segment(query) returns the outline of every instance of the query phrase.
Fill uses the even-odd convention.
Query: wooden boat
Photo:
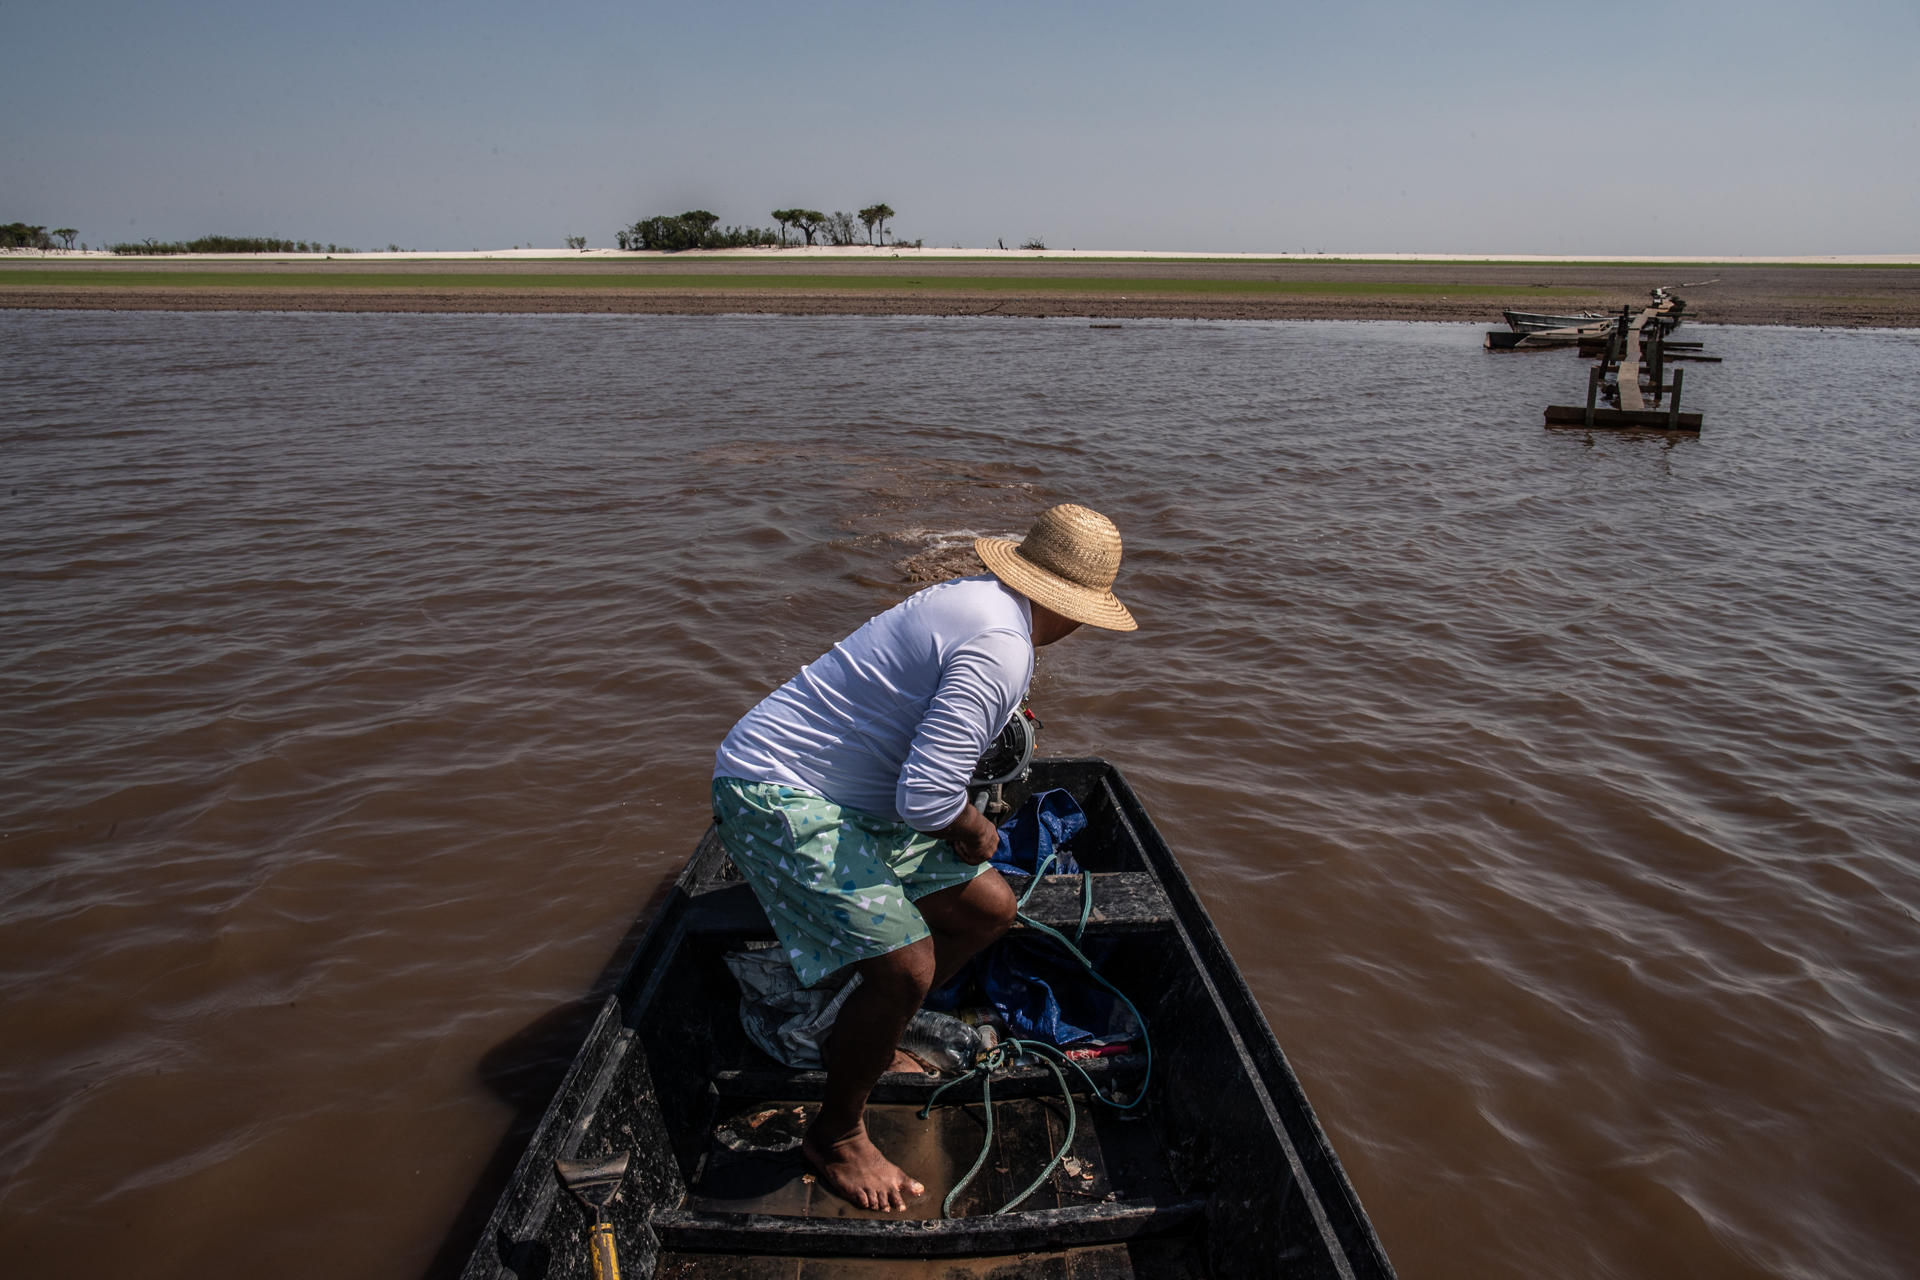
[[[1523,334],[1553,330],[1574,329],[1598,325],[1610,328],[1617,322],[1618,317],[1601,313],[1583,312],[1576,315],[1555,315],[1504,310],[1503,316],[1512,331]]]
[[[1120,774],[1103,759],[1036,760],[1027,780],[1006,786],[1009,803],[1056,786],[1075,796],[1089,823],[1069,847],[1092,876],[1086,949],[1106,955],[1100,970],[1136,1003],[1151,1033],[1152,1061],[1138,1051],[1083,1062],[1088,1081],[1122,1098],[1146,1081],[1143,1103],[1123,1112],[1096,1105],[1074,1073],[1070,1103],[1049,1068],[1015,1065],[992,1079],[993,1140],[980,1174],[943,1218],[942,1199],[980,1152],[988,1121],[977,1076],[952,1085],[924,1121],[918,1111],[942,1081],[923,1075],[884,1075],[868,1111],[876,1142],[929,1188],[904,1217],[855,1210],[807,1176],[795,1148],[808,1105],[822,1097],[824,1074],[781,1066],[747,1043],[724,953],[772,932],[711,830],[658,907],[619,986],[608,999],[466,1263],[465,1280],[589,1276],[589,1217],[557,1181],[555,1159],[601,1161],[631,1150],[630,1170],[609,1210],[625,1277],[1001,1276],[1390,1278],[1395,1274],[1288,1061],[1173,854]],[[1071,930],[1083,917],[1081,876],[1046,876],[1025,909],[1031,919]],[[1018,1209],[993,1213],[1039,1175],[1061,1143],[1070,1106],[1078,1123],[1069,1156]]]
[[[1525,335],[1572,330],[1589,331],[1598,330],[1602,336],[1613,331],[1622,321],[1622,316],[1602,313],[1584,312],[1574,315],[1557,315],[1504,310],[1502,314],[1512,332]],[[1653,320],[1664,333],[1679,328],[1687,303],[1662,287],[1652,291],[1655,314]],[[1507,342],[1494,343],[1490,339],[1488,346],[1503,348],[1519,344]]]
[[[1487,330],[1484,344],[1487,349],[1498,350],[1524,349],[1529,350],[1568,346],[1592,342],[1604,342],[1613,332],[1613,324],[1603,321],[1572,328],[1519,331]]]

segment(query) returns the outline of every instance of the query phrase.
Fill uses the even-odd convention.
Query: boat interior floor
[[[943,1100],[924,1121],[913,1104],[871,1105],[867,1125],[877,1145],[928,1188],[902,1213],[877,1213],[856,1207],[834,1194],[809,1172],[798,1150],[799,1134],[814,1105],[779,1101],[728,1106],[686,1202],[689,1209],[798,1217],[936,1219],[950,1190],[967,1174],[987,1137],[984,1110],[980,1104],[949,1105]],[[1034,1193],[1019,1204],[1022,1210],[1058,1209],[1128,1200],[1173,1198],[1177,1193],[1158,1144],[1142,1122],[1092,1108],[1084,1098],[1076,1098],[1077,1128],[1069,1153]],[[956,1218],[990,1214],[1020,1195],[1043,1171],[1067,1135],[1064,1097],[995,1099],[995,1120],[986,1161],[952,1206]]]
[[[669,1107],[686,1188],[683,1203],[652,1218],[662,1245],[659,1276],[743,1277],[910,1276],[1186,1277],[1209,1274],[1201,1226],[1207,1199],[1180,1165],[1155,1106],[1121,1111],[1089,1097],[1088,1079],[1109,1096],[1129,1097],[1147,1078],[1147,1059],[1137,1051],[1082,1062],[1086,1078],[1068,1070],[1071,1102],[1052,1071],[1037,1061],[1004,1069],[993,1078],[991,1136],[978,1078],[951,1083],[923,1120],[919,1111],[952,1076],[889,1072],[874,1089],[866,1117],[875,1145],[927,1187],[901,1214],[866,1211],[834,1195],[810,1170],[798,1147],[824,1093],[825,1073],[778,1064],[748,1042],[733,1011],[738,997],[721,957],[755,935],[701,929],[680,953],[669,987],[679,998],[665,1003],[688,1019],[659,1044],[658,1069],[671,1079],[666,1044],[700,1047],[704,1065],[684,1078],[679,1106]],[[1105,899],[1110,917],[1095,929],[1111,938],[1110,972],[1134,990],[1153,991],[1149,975],[1163,971],[1178,940],[1161,910],[1127,911],[1125,893]],[[991,1217],[1041,1177],[1067,1137],[1068,1106],[1073,1108],[1074,1141],[1036,1190],[1005,1216]],[[943,1203],[981,1155],[987,1155],[943,1222]],[[1076,898],[1075,879],[1059,886],[1063,909]],[[935,1234],[874,1236],[919,1226]]]

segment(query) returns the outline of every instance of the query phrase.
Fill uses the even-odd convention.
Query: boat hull
[[[1561,315],[1505,310],[1502,314],[1512,332],[1523,334],[1573,330],[1610,332],[1620,324],[1621,316],[1586,311],[1575,315]],[[1670,332],[1679,326],[1686,307],[1685,300],[1664,295],[1659,298],[1653,319],[1663,332]]]
[[[1507,310],[1502,313],[1511,331],[1519,333],[1529,333],[1597,326],[1612,327],[1619,317],[1599,313],[1585,312],[1574,315],[1555,315]]]
[[[1124,778],[1104,760],[1036,760],[1028,782],[1009,785],[1009,801],[1054,786],[1070,791],[1089,819],[1071,848],[1094,877],[1086,949],[1145,1015],[1155,1050],[1145,1102],[1125,1113],[1098,1106],[1076,1085],[1073,1156],[1018,1210],[996,1216],[992,1210],[1040,1172],[1060,1140],[1067,1107],[1050,1072],[1029,1066],[993,1081],[995,1136],[987,1171],[943,1220],[938,1201],[979,1152],[985,1117],[977,1078],[951,1087],[925,1121],[917,1113],[939,1082],[925,1076],[888,1074],[875,1089],[869,1116],[879,1142],[930,1187],[905,1219],[853,1211],[802,1174],[789,1144],[824,1085],[823,1073],[786,1068],[752,1050],[739,1026],[736,990],[720,959],[728,949],[772,937],[764,915],[710,831],[663,899],[473,1247],[463,1274],[469,1280],[588,1275],[586,1216],[557,1188],[552,1161],[634,1152],[628,1179],[611,1210],[625,1276],[879,1275],[870,1259],[942,1257],[939,1276],[989,1275],[1013,1262],[1067,1275],[1392,1277],[1393,1270],[1289,1063],[1184,873]],[[1048,876],[1027,907],[1030,917],[1071,929],[1081,916],[1081,879]],[[1105,1091],[1139,1089],[1148,1063],[1137,1051],[1084,1064]],[[739,1139],[750,1130],[775,1135],[763,1149]]]

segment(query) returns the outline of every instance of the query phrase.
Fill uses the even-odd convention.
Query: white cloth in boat
[[[1030,684],[1034,662],[1031,604],[990,574],[930,586],[873,618],[757,705],[733,727],[718,751],[713,776],[787,785],[925,832],[939,831],[956,820],[967,801],[966,785],[979,758],[1015,711]]]

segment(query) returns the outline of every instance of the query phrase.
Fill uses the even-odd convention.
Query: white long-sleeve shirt
[[[1012,715],[1031,682],[1034,660],[1030,602],[989,574],[931,586],[872,619],[758,704],[732,728],[717,753],[714,776],[788,785],[930,833],[953,823],[967,802],[966,785],[980,756]]]

